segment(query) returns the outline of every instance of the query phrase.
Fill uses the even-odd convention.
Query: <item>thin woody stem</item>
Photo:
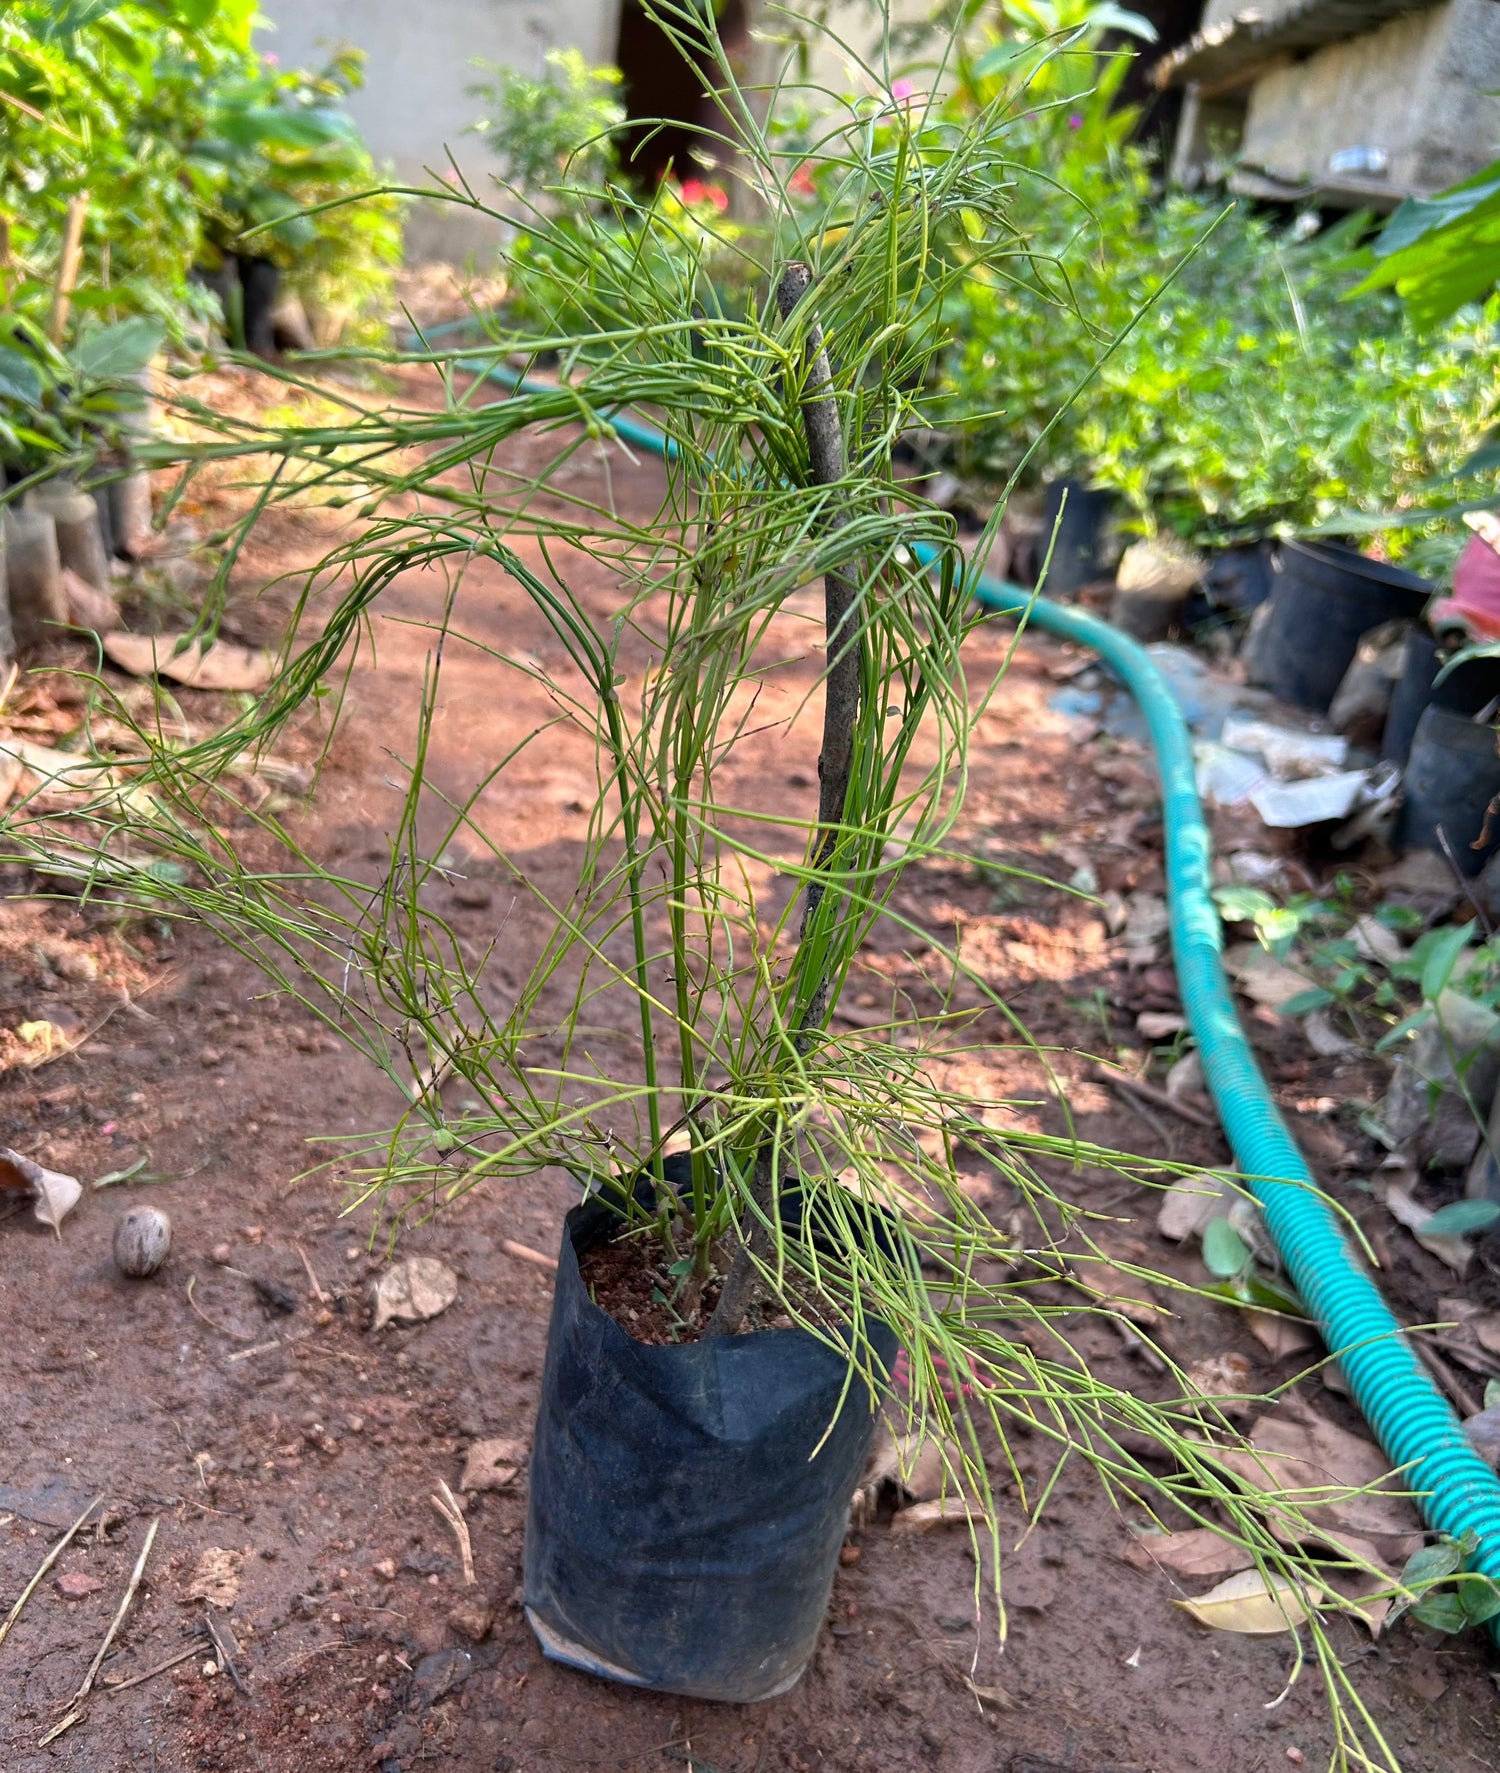
[[[826,870],[833,860],[848,795],[861,684],[861,644],[856,612],[858,583],[845,569],[834,567],[825,574],[825,707],[819,763],[819,831],[810,861],[814,870]],[[809,325],[805,348],[806,375],[801,408],[813,485],[836,487],[845,477],[845,451],[830,365],[820,323],[815,317]],[[707,1336],[735,1334],[758,1289],[757,1264],[770,1240],[765,1221],[774,1207],[774,1143],[768,1139],[758,1148],[749,1192],[757,1209],[745,1241],[736,1251],[719,1298],[704,1330]],[[797,1047],[805,1055],[826,1013],[832,981],[825,969],[817,976],[792,1034]],[[774,293],[782,319],[787,321],[812,285],[809,266],[794,260],[784,268]],[[800,933],[803,943],[825,894],[825,882],[809,879]],[[822,522],[825,534],[837,533],[849,520],[842,501],[832,500]]]

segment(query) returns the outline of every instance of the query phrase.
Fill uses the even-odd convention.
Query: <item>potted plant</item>
[[[1009,1437],[1033,1433],[1101,1465],[1116,1488],[1146,1501],[1165,1490],[1198,1521],[1227,1519],[1265,1569],[1307,1586],[1319,1557],[1287,1547],[1290,1500],[1269,1504],[1221,1458],[1234,1433],[1203,1404],[1158,1406],[1102,1385],[1056,1341],[1044,1283],[1090,1285],[1087,1219],[1044,1176],[1043,1159],[1102,1164],[1146,1185],[1171,1170],[1019,1127],[1005,1103],[974,1092],[975,1009],[1004,1009],[995,984],[922,929],[926,977],[855,1020],[836,1014],[873,933],[917,934],[900,882],[931,857],[952,862],[974,720],[994,685],[970,678],[963,646],[976,621],[950,517],[912,494],[891,462],[944,343],[944,303],[978,264],[1016,253],[1002,176],[1008,95],[957,124],[874,66],[814,131],[789,80],[752,107],[706,14],[661,12],[721,72],[763,218],[730,243],[756,296],[737,312],[703,301],[727,242],[665,197],[634,212],[632,236],[580,204],[549,241],[548,278],[571,276],[567,333],[514,333],[492,320],[487,356],[469,345],[447,359],[449,398],[283,429],[181,400],[203,456],[270,453],[283,462],[258,499],[358,499],[361,520],[315,581],[340,587],[316,634],[256,709],[224,733],[143,771],[152,792],[100,805],[98,892],[121,878],[120,821],[145,805],[133,835],[186,867],[136,869],[130,890],[215,925],[405,1087],[410,1105],[397,1127],[345,1154],[363,1173],[349,1210],[374,1202],[386,1230],[463,1192],[551,1168],[573,1177],[532,1457],[526,1605],[547,1652],[613,1678],[719,1699],[761,1699],[793,1683],[811,1654],[865,1448],[888,1398],[913,1446],[932,1439],[998,1584],[1001,1560],[991,1469],[1007,1469]],[[299,851],[295,868],[252,869],[213,812],[214,774],[306,703],[341,660],[385,585],[426,566],[455,574],[434,618],[434,663],[388,878],[376,893]],[[463,634],[464,572],[485,560],[551,634],[546,649],[488,647],[498,695],[537,695],[546,716],[497,772],[544,751],[587,772],[565,887],[528,858],[529,830],[486,838],[476,791],[455,806],[427,782],[443,659]],[[434,900],[461,843],[514,884],[525,976],[498,999]],[[661,436],[662,502],[649,519],[559,473],[584,446],[627,435],[623,409],[649,413]],[[816,729],[817,778],[794,803],[755,763],[768,722],[784,747]],[[555,381],[524,380],[502,399],[471,376],[517,357],[558,361]],[[996,1225],[965,1183],[974,1163],[1012,1194],[1017,1219]],[[1165,1480],[1132,1449],[1144,1429],[1181,1467]],[[1306,1614],[1332,1692],[1345,1689],[1320,1621]],[[79,814],[55,867],[79,871]]]

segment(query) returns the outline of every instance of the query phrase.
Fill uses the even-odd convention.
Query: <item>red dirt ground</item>
[[[468,1197],[407,1237],[400,1253],[441,1255],[460,1275],[458,1303],[427,1325],[370,1332],[367,1292],[385,1257],[367,1249],[367,1222],[340,1218],[344,1187],[307,1141],[389,1125],[397,1092],[201,928],[100,921],[13,871],[0,927],[0,1022],[110,1018],[75,1056],[0,1077],[0,1140],[87,1179],[146,1158],[150,1175],[91,1194],[57,1239],[20,1213],[0,1226],[0,1379],[9,1423],[0,1441],[0,1603],[15,1597],[60,1529],[101,1492],[104,1527],[85,1531],[36,1593],[0,1653],[0,1766],[8,1772],[205,1769],[205,1773],[567,1773],[581,1767],[738,1773],[883,1773],[928,1766],[954,1773],[1264,1773],[1327,1766],[1333,1745],[1319,1678],[1306,1670],[1286,1695],[1292,1641],[1206,1632],[1175,1606],[1172,1578],[1124,1563],[1129,1528],[1082,1467],[1065,1470],[1040,1524],[1006,1560],[1009,1637],[1002,1649],[963,1534],[855,1533],[814,1664],[792,1694],[759,1707],[723,1707],[624,1690],[543,1662],[518,1607],[525,1488],[470,1498],[467,1518],[494,1631],[474,1644],[447,1622],[463,1590],[452,1536],[428,1501],[441,1479],[455,1486],[473,1438],[526,1433],[541,1365],[551,1277],[503,1250],[502,1239],[553,1250],[572,1186],[558,1175]],[[905,908],[964,938],[1039,1041],[1053,1043],[1083,1138],[1198,1163],[1227,1161],[1218,1133],[1149,1112],[1143,1120],[1091,1077],[1088,1052],[1136,1044],[1135,1012],[1176,1003],[1163,966],[1129,968],[1088,903],[1036,888],[1000,904],[994,883],[918,865]],[[1161,889],[1159,827],[1145,760],[1128,747],[1090,741],[1044,706],[1065,649],[1028,639],[984,722],[966,823],[998,853],[1060,878],[1087,861],[1106,887]],[[384,759],[410,742],[431,634],[399,619],[434,615],[442,587],[408,575],[378,613],[379,665],[358,670],[347,725],[298,833],[311,851],[373,881],[401,801]],[[1331,1636],[1407,1773],[1467,1773],[1496,1766],[1490,1651],[1404,1625],[1381,1641],[1335,1617]],[[1325,1183],[1341,1187],[1376,1157],[1347,1107],[1378,1087],[1366,1062],[1313,1060],[1299,1035],[1264,1020],[1252,1023],[1277,1090]],[[562,741],[485,793],[481,819],[540,875],[563,878],[582,833],[574,784],[585,759]],[[496,697],[494,667],[478,650],[450,650],[434,771],[445,789],[463,790],[539,716],[523,695]],[[245,1691],[204,1672],[207,1651],[117,1694],[108,1687],[193,1645],[205,1608],[189,1591],[207,1549],[232,1553],[239,1593],[229,1610]],[[1098,1176],[1061,1174],[1057,1186],[1115,1216],[1101,1238],[1118,1255],[1199,1279],[1201,1268],[1154,1232],[1157,1199]],[[1227,1307],[1175,1296],[1165,1338],[1180,1361],[1236,1350],[1260,1388],[1289,1380],[1300,1363],[1274,1363]],[[494,643],[545,651],[548,637],[514,586],[481,564],[462,591],[467,630]],[[154,1280],[125,1282],[109,1258],[115,1215],[139,1202],[166,1208],[177,1233],[171,1260]],[[99,1645],[151,1521],[161,1522],[143,1590],[80,1722],[42,1748]],[[316,522],[269,520],[239,569],[244,592],[319,552]],[[816,740],[806,719],[750,760],[771,799],[806,794]],[[1008,1049],[998,1017],[986,1090],[1032,1097],[1035,1125],[1062,1126],[1038,1069]],[[1156,1383],[1106,1325],[1078,1314],[1075,1339],[1104,1379],[1144,1389]],[[1442,1275],[1403,1233],[1387,1238],[1399,1297],[1426,1305]],[[499,884],[441,907],[480,946],[502,922]],[[654,510],[655,469],[615,462],[614,496]],[[976,663],[998,667],[1010,638],[988,629],[975,641]],[[290,1317],[261,1302],[255,1278],[294,1289]],[[1321,1412],[1355,1426],[1344,1401],[1305,1381]],[[93,1577],[98,1589],[66,1599],[58,1575]],[[1018,1460],[1035,1477],[1047,1455],[1021,1441]],[[601,580],[588,594],[607,613],[612,587]],[[525,923],[506,927],[519,962]],[[500,980],[525,975],[500,953]]]

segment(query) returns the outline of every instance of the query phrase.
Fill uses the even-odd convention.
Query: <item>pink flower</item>
[[[279,57],[273,53],[267,52],[262,56],[263,64],[268,67],[273,68],[279,67]]]
[[[912,81],[903,78],[895,81],[891,89],[893,98],[900,102],[904,102],[912,97],[915,91]]]
[[[696,206],[708,202],[721,213],[727,212],[729,205],[728,195],[721,186],[693,178],[682,181],[680,187],[680,199],[689,206]]]
[[[1083,117],[1078,114],[1071,114],[1068,119],[1068,127],[1072,130],[1077,130],[1082,128],[1084,121]]]
[[[792,174],[788,182],[789,191],[803,197],[812,197],[816,195],[816,186],[809,168],[805,164],[798,167]]]

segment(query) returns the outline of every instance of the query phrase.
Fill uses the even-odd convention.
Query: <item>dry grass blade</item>
[[[169,1657],[132,1676],[116,1679],[105,1678],[103,1688],[106,1692],[118,1693],[145,1683],[191,1659],[198,1657],[206,1647],[203,1642],[199,1641]]]
[[[439,1492],[431,1496],[433,1506],[451,1528],[458,1544],[465,1586],[475,1585],[476,1578],[471,1539],[461,1508],[448,1484],[440,1479]]]
[[[101,1495],[95,1497],[45,1556],[41,1564],[16,1601],[0,1627],[0,1645],[4,1641],[33,1593],[102,1500]]]
[[[549,1271],[555,1271],[558,1265],[557,1259],[510,1239],[500,1239],[500,1248],[515,1259],[525,1261]]]
[[[242,1342],[252,1341],[252,1336],[221,1324],[211,1317],[199,1306],[194,1297],[197,1275],[190,1277],[187,1284],[186,1295],[188,1304],[196,1316],[209,1327],[220,1334]]]
[[[46,1747],[59,1738],[81,1720],[84,1714],[81,1710],[72,1709],[38,1741],[38,1748]]]
[[[124,1595],[101,1644],[79,1688],[69,1703],[73,1708],[79,1706],[89,1695],[104,1659],[126,1616],[138,1590],[160,1525],[159,1516],[150,1525]]]

